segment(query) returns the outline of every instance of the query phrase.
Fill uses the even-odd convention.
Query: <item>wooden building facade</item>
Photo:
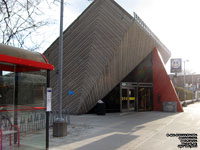
[[[67,109],[72,114],[82,114],[87,112],[93,108],[99,99],[102,99],[110,92],[149,55],[156,49],[163,62],[166,63],[172,54],[170,52],[137,15],[132,16],[122,8],[113,0],[95,0],[68,28],[64,31],[63,44],[63,109]],[[44,53],[50,63],[55,66],[55,70],[51,72],[51,85],[53,89],[53,101],[52,105],[54,110],[58,110],[58,101],[59,97],[58,86],[58,75],[59,37]],[[74,95],[68,95],[68,91],[74,91]]]

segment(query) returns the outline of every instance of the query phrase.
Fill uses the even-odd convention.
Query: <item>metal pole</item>
[[[63,8],[64,10],[63,5],[63,0],[61,0],[60,18],[60,31],[59,46],[60,44],[59,49],[60,53],[59,54],[59,118],[56,118],[56,120],[53,125],[53,136],[56,137],[62,137],[67,135],[67,124],[63,117],[62,116],[62,74],[63,58]]]
[[[186,94],[185,89],[186,91],[185,84],[185,60],[184,63],[184,105],[185,103],[186,98]]]
[[[197,95],[197,102],[199,98],[199,78],[197,78],[197,85],[196,83],[197,89],[196,87]]]
[[[193,72],[192,75],[192,89],[194,92],[193,87]]]
[[[194,100],[194,92],[193,79],[193,72],[192,75],[192,88],[193,98]]]
[[[120,112],[122,112],[122,83],[120,83]]]
[[[49,146],[49,111],[46,111],[46,150],[48,150]],[[51,71],[47,70],[47,82],[46,80],[47,84],[47,88],[51,87],[50,86],[50,72]]]
[[[185,83],[186,85],[185,72],[185,62],[189,62],[189,60],[185,60],[183,61],[184,63],[184,101],[183,105],[186,106],[187,106],[186,101],[185,103],[186,99],[186,90]]]
[[[63,0],[61,0],[60,11],[60,31],[59,46],[59,119],[62,119],[62,80],[63,70],[62,72],[63,66],[63,8],[64,10],[63,5]]]

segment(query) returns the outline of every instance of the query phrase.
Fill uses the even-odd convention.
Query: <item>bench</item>
[[[1,148],[0,146],[1,150],[2,150],[3,146],[3,136],[8,135],[10,135],[10,145],[12,145],[12,134],[18,133],[17,134],[18,148],[20,145],[20,131],[18,126],[17,125],[13,125],[11,121],[10,120],[9,116],[4,114],[1,114],[0,117],[0,136]]]

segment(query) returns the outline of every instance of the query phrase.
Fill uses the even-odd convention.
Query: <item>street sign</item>
[[[171,73],[175,73],[182,72],[182,59],[181,58],[177,58],[175,59],[171,59]]]
[[[46,108],[47,106],[46,111],[51,111],[51,107],[52,95],[52,88],[47,88],[47,104]]]

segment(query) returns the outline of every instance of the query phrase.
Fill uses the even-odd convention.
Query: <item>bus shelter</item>
[[[48,141],[47,137],[48,133],[46,125],[47,120],[46,113],[46,90],[49,85],[49,71],[55,69],[52,65],[48,63],[47,59],[43,55],[39,53],[25,50],[0,44],[0,150],[8,150],[12,149],[25,150],[37,150],[41,150],[46,149]]]

